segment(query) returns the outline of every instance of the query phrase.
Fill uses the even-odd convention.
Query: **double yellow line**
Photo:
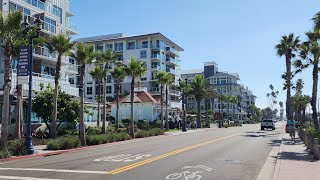
[[[107,174],[111,174],[113,175],[118,174],[122,172],[130,170],[135,168],[161,159],[171,156],[196,148],[203,146],[219,141],[236,136],[240,134],[241,133],[237,133],[232,135],[216,139],[208,141],[198,144],[190,146],[184,148],[169,152],[165,154],[161,155],[148,159],[122,167],[109,172],[107,172]]]

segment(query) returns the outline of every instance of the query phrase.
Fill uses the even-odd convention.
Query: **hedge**
[[[63,136],[65,137],[60,137],[49,141],[47,145],[47,149],[50,150],[60,150],[71,149],[80,147],[81,144],[79,138],[75,136]]]

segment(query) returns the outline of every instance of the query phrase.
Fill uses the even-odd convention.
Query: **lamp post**
[[[29,56],[29,60],[28,65],[29,72],[28,77],[29,75],[29,79],[28,102],[27,121],[27,133],[26,142],[27,150],[27,154],[34,154],[34,149],[32,143],[31,126],[32,106],[32,81],[33,61],[33,57],[32,53],[33,49],[33,41],[35,38],[39,38],[40,33],[41,29],[42,21],[41,22],[39,15],[34,22],[34,23],[36,26],[36,35],[30,35],[29,40],[28,52]],[[33,29],[34,26],[30,26],[28,22],[26,17],[23,25],[28,32],[29,32],[29,30]]]
[[[186,107],[187,109],[186,104],[185,89],[187,85],[187,81],[185,81],[186,84],[184,85],[186,86],[181,89],[182,91],[182,110],[183,114],[182,125],[182,132],[186,132],[187,131],[186,128]],[[179,77],[179,84],[181,87],[182,83],[181,81],[182,81]]]

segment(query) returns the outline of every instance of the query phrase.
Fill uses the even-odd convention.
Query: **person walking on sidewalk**
[[[296,127],[296,123],[292,116],[290,116],[290,120],[289,118],[287,122],[288,126],[289,134],[291,138],[291,142],[295,143],[295,135]]]

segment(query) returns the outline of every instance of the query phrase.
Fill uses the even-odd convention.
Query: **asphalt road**
[[[275,144],[281,132],[282,123],[277,123],[275,132],[270,130],[261,131],[259,125],[246,125],[239,127],[216,129],[210,129],[198,132],[189,133],[128,141],[121,143],[111,144],[101,147],[58,155],[18,161],[0,164],[0,179],[63,179],[92,180],[97,179],[120,180],[200,180],[211,180],[215,179],[224,180],[253,180],[257,177],[267,158],[269,153]]]

